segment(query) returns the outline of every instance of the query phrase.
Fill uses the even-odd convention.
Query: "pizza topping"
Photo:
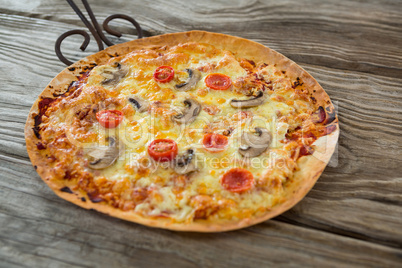
[[[98,195],[100,194],[94,193],[88,193],[88,197],[91,201],[93,203],[99,203],[103,201],[105,200],[103,198]]]
[[[336,124],[329,124],[331,125],[327,125],[325,128],[325,135],[328,135],[336,130],[337,128]]]
[[[325,108],[326,112],[326,118],[324,122],[324,124],[329,124],[333,122],[336,118],[336,113],[334,109],[331,109],[331,107],[327,107]]]
[[[46,112],[47,110],[52,104],[56,99],[48,98],[41,97],[41,99],[38,104],[39,114],[34,115],[34,124],[33,131],[35,135],[38,139],[41,139],[40,130],[42,129],[38,126],[42,123],[42,117]]]
[[[180,124],[184,124],[194,122],[201,110],[201,106],[199,102],[193,99],[187,99],[183,102],[186,106],[184,110],[178,114],[173,116],[172,119],[176,122]]]
[[[221,180],[221,185],[222,183],[223,188],[229,191],[237,193],[241,193],[246,191],[252,188],[254,181],[254,179],[252,173],[248,170],[241,168],[232,168],[224,174]]]
[[[151,157],[155,160],[161,162],[165,162],[170,161],[175,158],[178,152],[178,148],[176,142],[170,139],[157,139],[153,141],[152,141],[148,147],[148,152]]]
[[[249,72],[251,72],[254,70],[252,69],[256,67],[256,66],[255,62],[251,60],[244,59],[240,59],[240,66],[245,69]]]
[[[86,154],[91,158],[92,158],[91,162],[89,163],[89,167],[93,169],[102,169],[106,168],[110,166],[115,162],[119,155],[122,145],[119,146],[116,141],[114,137],[108,137],[109,145],[109,146],[98,147],[94,149],[93,149],[89,152]]]
[[[214,74],[209,74],[205,79],[205,83],[209,88],[217,90],[226,90],[231,87],[232,83],[231,78],[228,76],[223,74],[217,73],[212,73]]]
[[[304,145],[300,147],[300,149],[298,157],[300,157],[310,155],[314,153],[314,149],[310,146]]]
[[[219,206],[210,196],[206,195],[198,195],[194,197],[191,200],[190,204],[195,208],[194,215],[194,219],[206,219],[210,216],[214,214],[219,210]]]
[[[171,47],[136,50],[120,58],[122,63],[99,65],[84,78],[70,84],[68,94],[57,92],[55,99],[45,98],[38,103],[39,112],[33,114],[35,134],[42,134],[42,139],[31,144],[49,166],[55,183],[68,181],[72,191],[81,197],[84,193],[87,204],[101,202],[115,211],[126,211],[135,218],[154,219],[165,217],[164,221],[184,225],[250,219],[274,208],[284,200],[283,194],[294,181],[294,173],[298,168],[297,158],[312,154],[320,146],[313,144],[318,138],[338,130],[335,111],[328,99],[318,101],[308,84],[292,88],[291,73],[279,72],[274,62],[257,66],[250,60],[236,58],[231,52],[196,43],[189,43]],[[272,123],[270,117],[278,118],[279,125],[272,132],[275,137],[275,145],[268,127],[263,125]],[[106,142],[89,148],[80,147],[103,139],[110,136]],[[70,125],[65,119],[71,110],[72,121]],[[197,144],[201,149],[188,147],[188,143]],[[240,144],[232,147],[232,140],[238,140]],[[147,135],[155,135],[155,140],[148,140]],[[122,149],[124,137],[124,143],[133,145]],[[181,131],[190,124],[195,128],[187,128]]]
[[[203,105],[203,110],[209,114],[212,115],[214,115],[220,112],[222,110],[217,107],[218,106],[212,105]]]
[[[125,67],[122,67],[121,63],[116,62],[113,67],[104,67],[100,75],[104,77],[105,79],[106,80],[102,81],[102,85],[110,86],[111,85],[117,85],[120,81],[120,80],[126,76],[129,70]]]
[[[336,118],[336,112],[329,107],[328,106],[325,110],[322,106],[318,106],[320,107],[311,115],[311,119],[313,123],[319,124],[321,123],[325,124],[329,124],[335,120]]]
[[[133,107],[139,112],[141,113],[146,111],[148,109],[149,103],[145,100],[137,96],[132,96],[128,98],[128,100]]]
[[[154,73],[154,78],[157,82],[162,83],[166,83],[171,81],[174,77],[174,70],[172,67],[168,66],[161,66],[157,68]]]
[[[243,132],[242,136],[241,137],[241,145],[239,149],[239,153],[243,156],[246,157],[255,157],[260,155],[267,150],[271,142],[272,137],[270,133],[267,129],[263,128],[256,127],[255,130],[256,134],[251,133],[247,132]]]
[[[99,122],[103,127],[108,128],[114,128],[116,127],[122,122],[124,115],[121,111],[117,110],[103,110],[96,113],[96,117]]]
[[[45,146],[42,142],[38,142],[36,145],[36,146],[38,150],[42,150],[46,149],[46,144]]]
[[[194,150],[192,149],[188,149],[185,154],[176,157],[175,161],[174,162],[174,171],[179,174],[187,174],[197,170],[194,159],[195,155],[194,154]]]
[[[207,133],[209,134],[205,134],[203,140],[203,145],[205,149],[211,152],[220,152],[224,150],[225,150],[228,145],[228,137],[224,135],[213,133]]]
[[[186,81],[175,85],[175,88],[180,91],[188,91],[192,89],[194,89],[198,82],[201,78],[201,74],[198,70],[192,69],[185,69],[185,70],[188,74],[188,78]]]
[[[255,97],[246,100],[242,100],[232,99],[230,103],[232,107],[237,108],[249,108],[261,105],[262,104],[265,102],[265,99],[263,91],[258,91]]]
[[[312,121],[315,123],[320,123],[324,122],[324,121],[326,118],[326,114],[324,109],[321,105],[311,116]]]
[[[255,73],[251,73],[246,76],[242,76],[233,81],[233,90],[234,92],[242,94],[246,96],[251,96],[255,94],[257,92],[263,90],[269,89],[271,81],[267,82],[265,80],[259,79],[257,75]],[[272,84],[271,87],[272,89]]]
[[[233,127],[230,127],[222,131],[222,134],[225,136],[229,136],[233,131],[234,130]]]

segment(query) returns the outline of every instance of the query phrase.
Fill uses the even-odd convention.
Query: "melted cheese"
[[[178,222],[191,221],[195,214],[196,208],[191,205],[191,199],[201,194],[210,196],[217,206],[227,208],[218,216],[227,219],[236,219],[249,216],[269,209],[281,200],[281,187],[265,191],[254,187],[246,193],[234,193],[223,189],[220,180],[223,174],[234,167],[243,167],[251,171],[257,183],[269,184],[273,180],[278,179],[283,183],[292,174],[294,167],[289,164],[276,167],[279,162],[289,161],[289,154],[283,151],[282,141],[290,128],[294,128],[301,123],[296,121],[280,122],[279,117],[307,111],[313,107],[310,103],[298,99],[294,101],[294,91],[291,86],[291,81],[271,65],[259,69],[257,73],[262,79],[273,84],[273,91],[267,93],[267,101],[262,105],[243,110],[250,115],[244,120],[238,120],[239,110],[230,105],[230,99],[245,99],[250,98],[232,90],[214,90],[207,87],[203,79],[210,73],[221,73],[229,76],[233,81],[248,76],[248,72],[240,66],[238,59],[231,52],[218,50],[208,45],[185,44],[160,53],[146,50],[131,52],[120,61],[129,70],[127,75],[115,85],[103,86],[104,77],[103,72],[112,68],[112,64],[97,67],[93,69],[81,94],[75,101],[74,106],[79,108],[96,103],[103,93],[108,98],[115,98],[123,106],[128,104],[127,100],[128,96],[137,96],[151,103],[152,109],[141,113],[126,114],[122,123],[116,129],[105,129],[96,122],[87,130],[96,135],[96,143],[90,140],[89,145],[84,140],[80,142],[74,131],[69,131],[69,139],[75,141],[75,145],[81,147],[95,146],[105,143],[108,136],[117,136],[126,147],[114,165],[94,173],[96,177],[104,177],[110,181],[129,180],[136,187],[150,189],[151,194],[142,202],[136,204],[134,212],[149,217],[165,215]],[[180,154],[190,147],[195,150],[197,171],[188,176],[182,188],[175,185],[174,180],[177,176],[170,166],[155,162],[148,155],[147,150],[149,143],[158,138],[170,138],[177,142]],[[270,130],[272,137],[271,149],[252,159],[243,158],[239,153],[240,139],[242,132],[251,130],[257,127],[262,127]],[[167,83],[158,83],[153,78],[153,72],[159,65],[168,65],[174,68],[180,77],[186,68],[201,69],[201,78],[194,89],[186,92],[176,90],[174,86],[179,81],[175,79]],[[185,107],[183,101],[188,98],[196,99],[202,106],[214,106],[219,111],[213,116],[203,109],[195,121],[188,125],[180,125],[172,122],[171,116]],[[224,130],[229,124],[232,129],[228,148],[222,152],[212,153],[204,149],[201,142],[207,126],[215,126],[218,133]],[[67,110],[57,111],[50,124],[63,128],[63,118],[72,118],[73,114]],[[234,202],[235,206],[227,205]]]

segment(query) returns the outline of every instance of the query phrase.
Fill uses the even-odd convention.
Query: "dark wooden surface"
[[[402,138],[402,1],[396,1],[257,1],[169,1],[89,0],[100,22],[109,14],[122,13],[134,16],[143,27],[146,36],[197,29],[230,34],[254,40],[275,49],[298,63],[312,74],[321,84],[338,106],[341,132],[337,153],[311,192],[295,207],[277,218],[243,230],[214,234],[181,233],[145,227],[79,208],[57,197],[41,180],[31,165],[26,152],[23,129],[28,112],[34,101],[50,80],[65,67],[54,54],[54,43],[58,36],[68,30],[85,28],[64,0],[0,0],[0,267],[265,267],[270,266],[397,267],[402,265]],[[97,51],[93,41],[86,53],[77,52],[82,40],[78,37],[67,39],[62,48],[70,58],[75,60]],[[134,33],[129,24],[116,22],[114,25],[130,34],[116,42],[131,40]]]

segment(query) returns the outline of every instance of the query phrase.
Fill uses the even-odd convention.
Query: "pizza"
[[[33,105],[27,120],[25,131],[27,150],[34,167],[42,179],[58,196],[86,209],[92,209],[119,218],[149,226],[182,231],[216,232],[242,228],[267,220],[289,209],[302,199],[313,186],[328,162],[335,148],[339,132],[338,120],[333,105],[328,96],[314,78],[288,58],[260,44],[241,38],[220,34],[198,31],[191,31],[141,39],[113,46],[79,61],[64,70],[52,80]]]

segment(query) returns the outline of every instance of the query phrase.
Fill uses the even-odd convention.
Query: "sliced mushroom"
[[[181,83],[175,85],[175,88],[180,91],[188,91],[194,88],[198,82],[201,78],[201,74],[198,70],[192,69],[185,69],[189,76],[187,80],[185,82]]]
[[[128,72],[128,68],[127,67],[123,67],[120,63],[116,62],[113,67],[105,67],[102,71],[101,75],[106,79],[102,81],[102,84],[108,86],[113,85],[117,85],[121,79],[125,77],[126,76]]]
[[[174,116],[173,116],[172,120],[180,124],[184,124],[193,122],[201,111],[201,107],[200,103],[195,100],[191,99],[187,99],[183,101],[186,106],[186,108],[180,113]]]
[[[187,174],[197,170],[194,159],[195,158],[193,149],[188,149],[185,154],[176,157],[174,161],[174,171],[179,174]]]
[[[252,98],[244,100],[242,100],[232,99],[230,103],[232,107],[237,108],[248,108],[257,106],[263,104],[265,101],[265,99],[263,91],[258,91],[256,96]]]
[[[86,154],[91,157],[93,160],[89,163],[89,167],[93,169],[102,169],[106,168],[110,166],[115,162],[118,157],[120,153],[120,150],[122,150],[122,145],[118,144],[115,139],[114,137],[108,137],[109,145],[110,146],[99,147],[95,148]]]
[[[241,145],[239,149],[239,152],[242,156],[252,158],[250,157],[255,157],[260,155],[267,150],[271,142],[272,137],[270,132],[267,129],[263,128],[256,127],[255,130],[255,134],[247,132],[243,132],[242,136],[241,137]]]
[[[137,96],[132,96],[128,98],[128,100],[133,107],[139,112],[141,113],[146,111],[148,109],[149,103],[145,100]]]

